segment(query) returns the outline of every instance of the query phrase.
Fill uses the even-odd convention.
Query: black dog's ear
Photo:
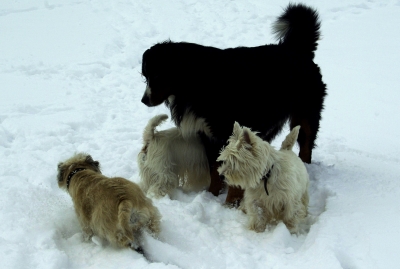
[[[143,54],[142,59],[142,74],[147,80],[148,76],[147,65],[147,61],[149,50],[148,48]]]

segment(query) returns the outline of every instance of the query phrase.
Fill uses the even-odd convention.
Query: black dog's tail
[[[285,9],[283,14],[279,17],[273,26],[273,32],[280,41],[280,44],[289,48],[303,54],[309,54],[313,59],[314,55],[314,52],[317,48],[319,38],[320,36],[320,23],[317,11],[302,4],[289,4],[289,6]]]

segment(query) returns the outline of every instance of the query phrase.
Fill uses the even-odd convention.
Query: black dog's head
[[[177,50],[178,44],[167,40],[166,42],[160,43],[153,46],[144,52],[142,62],[142,74],[146,80],[146,90],[141,101],[147,106],[151,107],[159,105],[168,99],[169,96],[174,94],[173,90],[179,75],[179,70],[180,54]]]

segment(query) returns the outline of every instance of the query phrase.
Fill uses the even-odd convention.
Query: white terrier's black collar
[[[274,165],[272,165],[268,172],[267,172],[265,176],[263,176],[261,180],[265,181],[264,182],[264,187],[267,195],[269,195],[267,187],[267,182],[271,174],[272,168],[273,170]]]
[[[67,190],[69,189],[69,185],[72,178],[75,174],[83,170],[85,170],[85,168],[77,168],[71,172],[68,176],[68,178],[66,184]]]

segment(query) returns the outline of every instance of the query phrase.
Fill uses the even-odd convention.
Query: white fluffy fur
[[[159,197],[169,194],[179,186],[185,191],[197,191],[206,188],[210,183],[210,176],[209,167],[204,147],[198,137],[194,136],[183,138],[181,130],[177,128],[173,128],[156,132],[155,128],[169,117],[164,114],[153,117],[144,130],[143,137],[144,145],[137,158],[141,180],[140,185],[147,194]]]
[[[222,150],[218,159],[222,164],[217,171],[225,177],[227,184],[232,185],[239,186],[245,190],[245,192],[241,207],[249,216],[249,228],[258,232],[264,231],[267,224],[275,224],[279,221],[283,221],[292,233],[297,233],[299,224],[307,215],[307,211],[309,198],[308,193],[309,177],[304,164],[301,160],[292,150],[298,136],[300,126],[295,127],[286,138],[283,142],[280,151],[276,150],[268,143],[264,141],[248,128],[242,127],[235,121],[233,135],[228,139],[229,144]],[[272,166],[271,174],[267,181],[267,186],[269,195],[265,192],[263,178],[271,168]]]
[[[191,112],[187,110],[184,114],[179,128],[182,136],[185,139],[189,139],[193,137],[196,137],[198,132],[203,132],[207,137],[212,138],[212,133],[208,124],[206,123],[205,118],[199,117],[195,115]],[[168,99],[171,104],[173,104],[175,99],[175,95],[171,95]],[[171,112],[174,113],[174,111]]]

